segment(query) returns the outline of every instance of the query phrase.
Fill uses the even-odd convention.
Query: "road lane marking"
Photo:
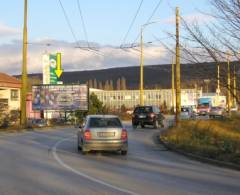
[[[52,153],[55,160],[62,166],[68,170],[78,175],[96,183],[98,183],[105,186],[118,191],[121,192],[133,195],[140,195],[137,193],[133,192],[126,189],[121,188],[105,182],[103,181],[88,175],[77,170],[76,170],[62,161],[60,157],[58,156],[57,152],[57,148],[61,143],[71,139],[72,138],[76,136],[70,137],[71,138],[66,138],[58,141],[52,148]]]

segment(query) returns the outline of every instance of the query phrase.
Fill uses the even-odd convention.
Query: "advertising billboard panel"
[[[43,70],[43,84],[59,84],[60,80],[61,73],[60,75],[58,75],[56,73],[56,71],[62,71],[61,66],[61,53],[57,53],[55,54],[44,54],[42,58]]]
[[[88,109],[88,89],[87,85],[37,85],[32,87],[32,106],[33,110],[58,110],[71,111],[80,110],[87,111]]]

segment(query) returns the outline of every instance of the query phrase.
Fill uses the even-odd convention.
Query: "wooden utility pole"
[[[178,125],[180,120],[181,104],[181,87],[180,70],[180,53],[179,36],[179,24],[180,20],[179,13],[179,9],[177,6],[176,11],[176,125]]]
[[[233,104],[234,102],[234,107],[237,107],[237,91],[236,86],[237,88],[236,81],[236,66],[234,63],[234,72],[233,87],[233,97],[234,95],[233,99],[234,97],[234,101]]]
[[[220,68],[218,64],[217,67],[217,90],[216,90],[218,97],[220,94]]]
[[[227,59],[227,108],[229,113],[230,113],[231,105],[231,81],[230,66],[230,57],[229,55],[231,54],[228,54]]]
[[[174,57],[172,60],[172,104],[173,112],[175,112],[175,70],[174,65],[175,67],[174,61]]]
[[[26,127],[27,123],[26,103],[27,89],[27,13],[28,1],[26,0],[24,0],[24,19],[23,36],[23,48],[22,55],[23,59],[22,64],[22,77],[21,98],[21,125],[24,127]]]
[[[141,41],[140,39],[141,52],[140,67],[140,105],[143,106],[144,106],[144,92],[143,89],[144,91],[143,81],[144,83],[143,79],[144,75],[143,70],[144,56],[143,51],[144,53],[143,48],[143,25],[141,28]]]

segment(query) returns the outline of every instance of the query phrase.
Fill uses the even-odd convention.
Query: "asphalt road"
[[[127,156],[122,156],[116,153],[91,153],[85,156],[81,155],[77,150],[76,139],[76,128],[63,128],[22,133],[6,134],[0,135],[0,195],[31,195],[46,194],[51,195],[60,194],[65,195],[76,194],[95,195],[108,194],[147,194],[145,195],[157,194],[240,194],[240,172],[228,169],[221,168],[191,160],[187,158],[169,151],[157,142],[156,136],[159,134],[159,130],[155,130],[151,128],[133,130],[130,126],[127,126],[129,134],[129,152]]]

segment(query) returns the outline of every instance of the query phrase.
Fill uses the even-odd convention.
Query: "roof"
[[[20,81],[16,78],[11,76],[4,73],[1,73],[0,71],[0,87],[4,87],[15,88],[21,88],[21,81]]]

